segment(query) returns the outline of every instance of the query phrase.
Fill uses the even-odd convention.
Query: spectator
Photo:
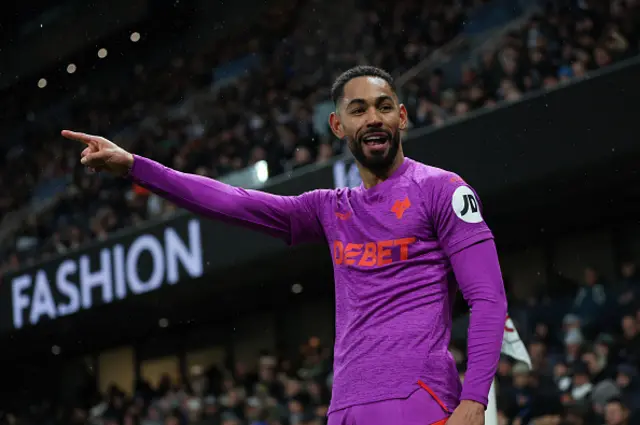
[[[156,406],[151,406],[147,409],[146,418],[142,419],[141,421],[141,425],[162,425],[162,422],[160,414]]]
[[[567,364],[572,365],[580,360],[580,353],[584,340],[581,331],[578,329],[572,329],[567,332],[565,339],[565,360]]]
[[[511,408],[513,405],[513,401],[512,396],[515,392],[513,385],[512,371],[513,369],[511,359],[505,356],[501,356],[496,377],[497,387],[496,385],[497,396],[501,401],[500,405],[505,408]],[[510,413],[509,411],[504,414]]]
[[[584,406],[588,404],[593,387],[593,385],[590,379],[588,367],[583,362],[579,362],[574,364],[572,371],[573,375],[570,395],[572,400],[576,403]]]
[[[617,371],[616,384],[621,391],[624,399],[629,402],[629,405],[634,407],[634,409],[640,408],[640,384],[638,374],[638,370],[636,366],[628,364],[620,364]]]
[[[618,399],[615,399],[608,402],[605,408],[605,421],[606,425],[632,425],[631,418],[630,410],[625,403]]]
[[[556,385],[558,390],[562,393],[566,393],[570,390],[572,379],[571,381],[570,370],[566,363],[562,362],[558,362],[554,367],[553,374],[553,379]]]
[[[511,406],[511,411],[509,416],[514,417],[523,417],[529,414],[533,401],[532,381],[529,370],[527,365],[523,363],[516,363],[512,369],[513,381],[513,390],[510,399],[507,403]]]
[[[583,285],[578,291],[574,301],[573,311],[580,319],[582,325],[586,328],[591,328],[596,320],[603,314],[607,297],[604,286],[599,275],[594,268],[588,267],[584,272],[584,278]]]
[[[564,316],[563,321],[563,326],[562,330],[564,331],[564,336],[568,335],[570,331],[575,330],[580,331],[581,327],[581,322],[579,317],[575,314],[569,313]]]
[[[625,261],[621,267],[621,279],[619,285],[621,294],[618,299],[619,304],[622,306],[628,306],[633,302],[638,299],[640,291],[640,277],[638,276],[636,264],[630,261]]]
[[[549,361],[547,350],[547,346],[543,342],[538,340],[535,340],[529,344],[528,348],[529,354],[531,358],[534,370],[535,370],[547,376],[552,376],[552,365]]]
[[[600,333],[594,342],[594,351],[600,362],[605,362],[609,366],[617,363],[617,358],[614,353],[611,349],[615,342],[614,338],[610,334],[604,333]]]
[[[609,369],[607,364],[607,360],[606,358],[595,353],[595,351],[587,351],[582,354],[582,360],[587,367],[590,376],[590,380],[593,384],[597,384],[607,379],[613,378],[614,372]]]
[[[613,382],[606,380],[595,386],[591,395],[591,402],[593,406],[593,413],[598,416],[603,416],[607,405],[610,401],[620,397],[621,393],[620,391]]]
[[[623,338],[620,353],[621,358],[633,364],[637,364],[640,359],[640,332],[636,318],[632,315],[623,316],[622,323]]]

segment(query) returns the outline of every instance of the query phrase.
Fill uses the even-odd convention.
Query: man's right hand
[[[132,154],[121,148],[114,143],[102,137],[67,130],[63,130],[61,134],[65,138],[82,142],[87,146],[81,153],[81,163],[96,171],[107,171],[115,175],[122,176],[127,175],[133,166],[134,158]]]

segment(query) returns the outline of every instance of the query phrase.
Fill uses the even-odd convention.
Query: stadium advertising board
[[[5,279],[2,286],[10,288],[10,295],[3,291],[2,304],[3,328],[10,317],[11,327],[18,329],[28,325],[35,325],[46,318],[50,320],[74,314],[91,308],[160,289],[164,285],[172,285],[202,276],[207,266],[203,256],[212,254],[204,250],[201,220],[193,217],[184,217],[126,236],[112,239],[104,243],[25,271]],[[10,306],[5,302],[10,300]]]
[[[362,182],[358,169],[353,158],[340,158],[334,162],[333,167],[334,188],[344,188],[346,187],[351,188],[358,187]]]
[[[405,145],[407,155],[417,160],[456,171],[471,183],[482,195],[509,190],[514,184],[537,181],[560,170],[571,170],[597,163],[606,164],[614,159],[640,153],[640,145],[636,139],[636,111],[628,106],[640,97],[640,59],[604,75],[491,111],[476,114],[442,128],[413,133]],[[0,330],[16,329],[138,295],[190,280],[226,267],[285,252],[287,248],[283,242],[253,232],[183,214],[177,218],[142,229],[133,229],[125,236],[119,236],[80,251],[4,277],[0,289]],[[270,180],[265,190],[282,195],[293,195],[317,188],[356,186],[360,183],[352,157],[344,156],[329,164],[311,167],[293,176],[283,176]]]

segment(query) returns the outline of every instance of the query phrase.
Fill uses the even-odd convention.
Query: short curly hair
[[[331,88],[331,96],[335,106],[336,106],[344,94],[344,88],[347,83],[353,79],[360,77],[375,77],[380,78],[386,81],[395,94],[395,87],[393,77],[387,72],[382,69],[373,66],[361,65],[349,69],[337,77]]]

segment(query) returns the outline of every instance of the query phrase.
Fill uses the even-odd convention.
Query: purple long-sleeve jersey
[[[386,180],[369,189],[364,188],[311,191],[298,196],[281,196],[233,187],[208,178],[179,172],[137,155],[130,175],[139,184],[189,210],[207,217],[258,230],[293,244],[316,241],[328,242],[333,255],[336,301],[336,331],[333,388],[330,412],[354,405],[408,396],[419,388],[418,381],[424,382],[448,410],[453,410],[462,399],[474,400],[486,405],[489,391],[499,358],[506,314],[506,301],[492,233],[483,220],[477,195],[462,179],[455,174],[408,159]],[[468,338],[468,367],[463,387],[460,382],[455,362],[449,352],[453,302],[458,286],[472,309]]]

